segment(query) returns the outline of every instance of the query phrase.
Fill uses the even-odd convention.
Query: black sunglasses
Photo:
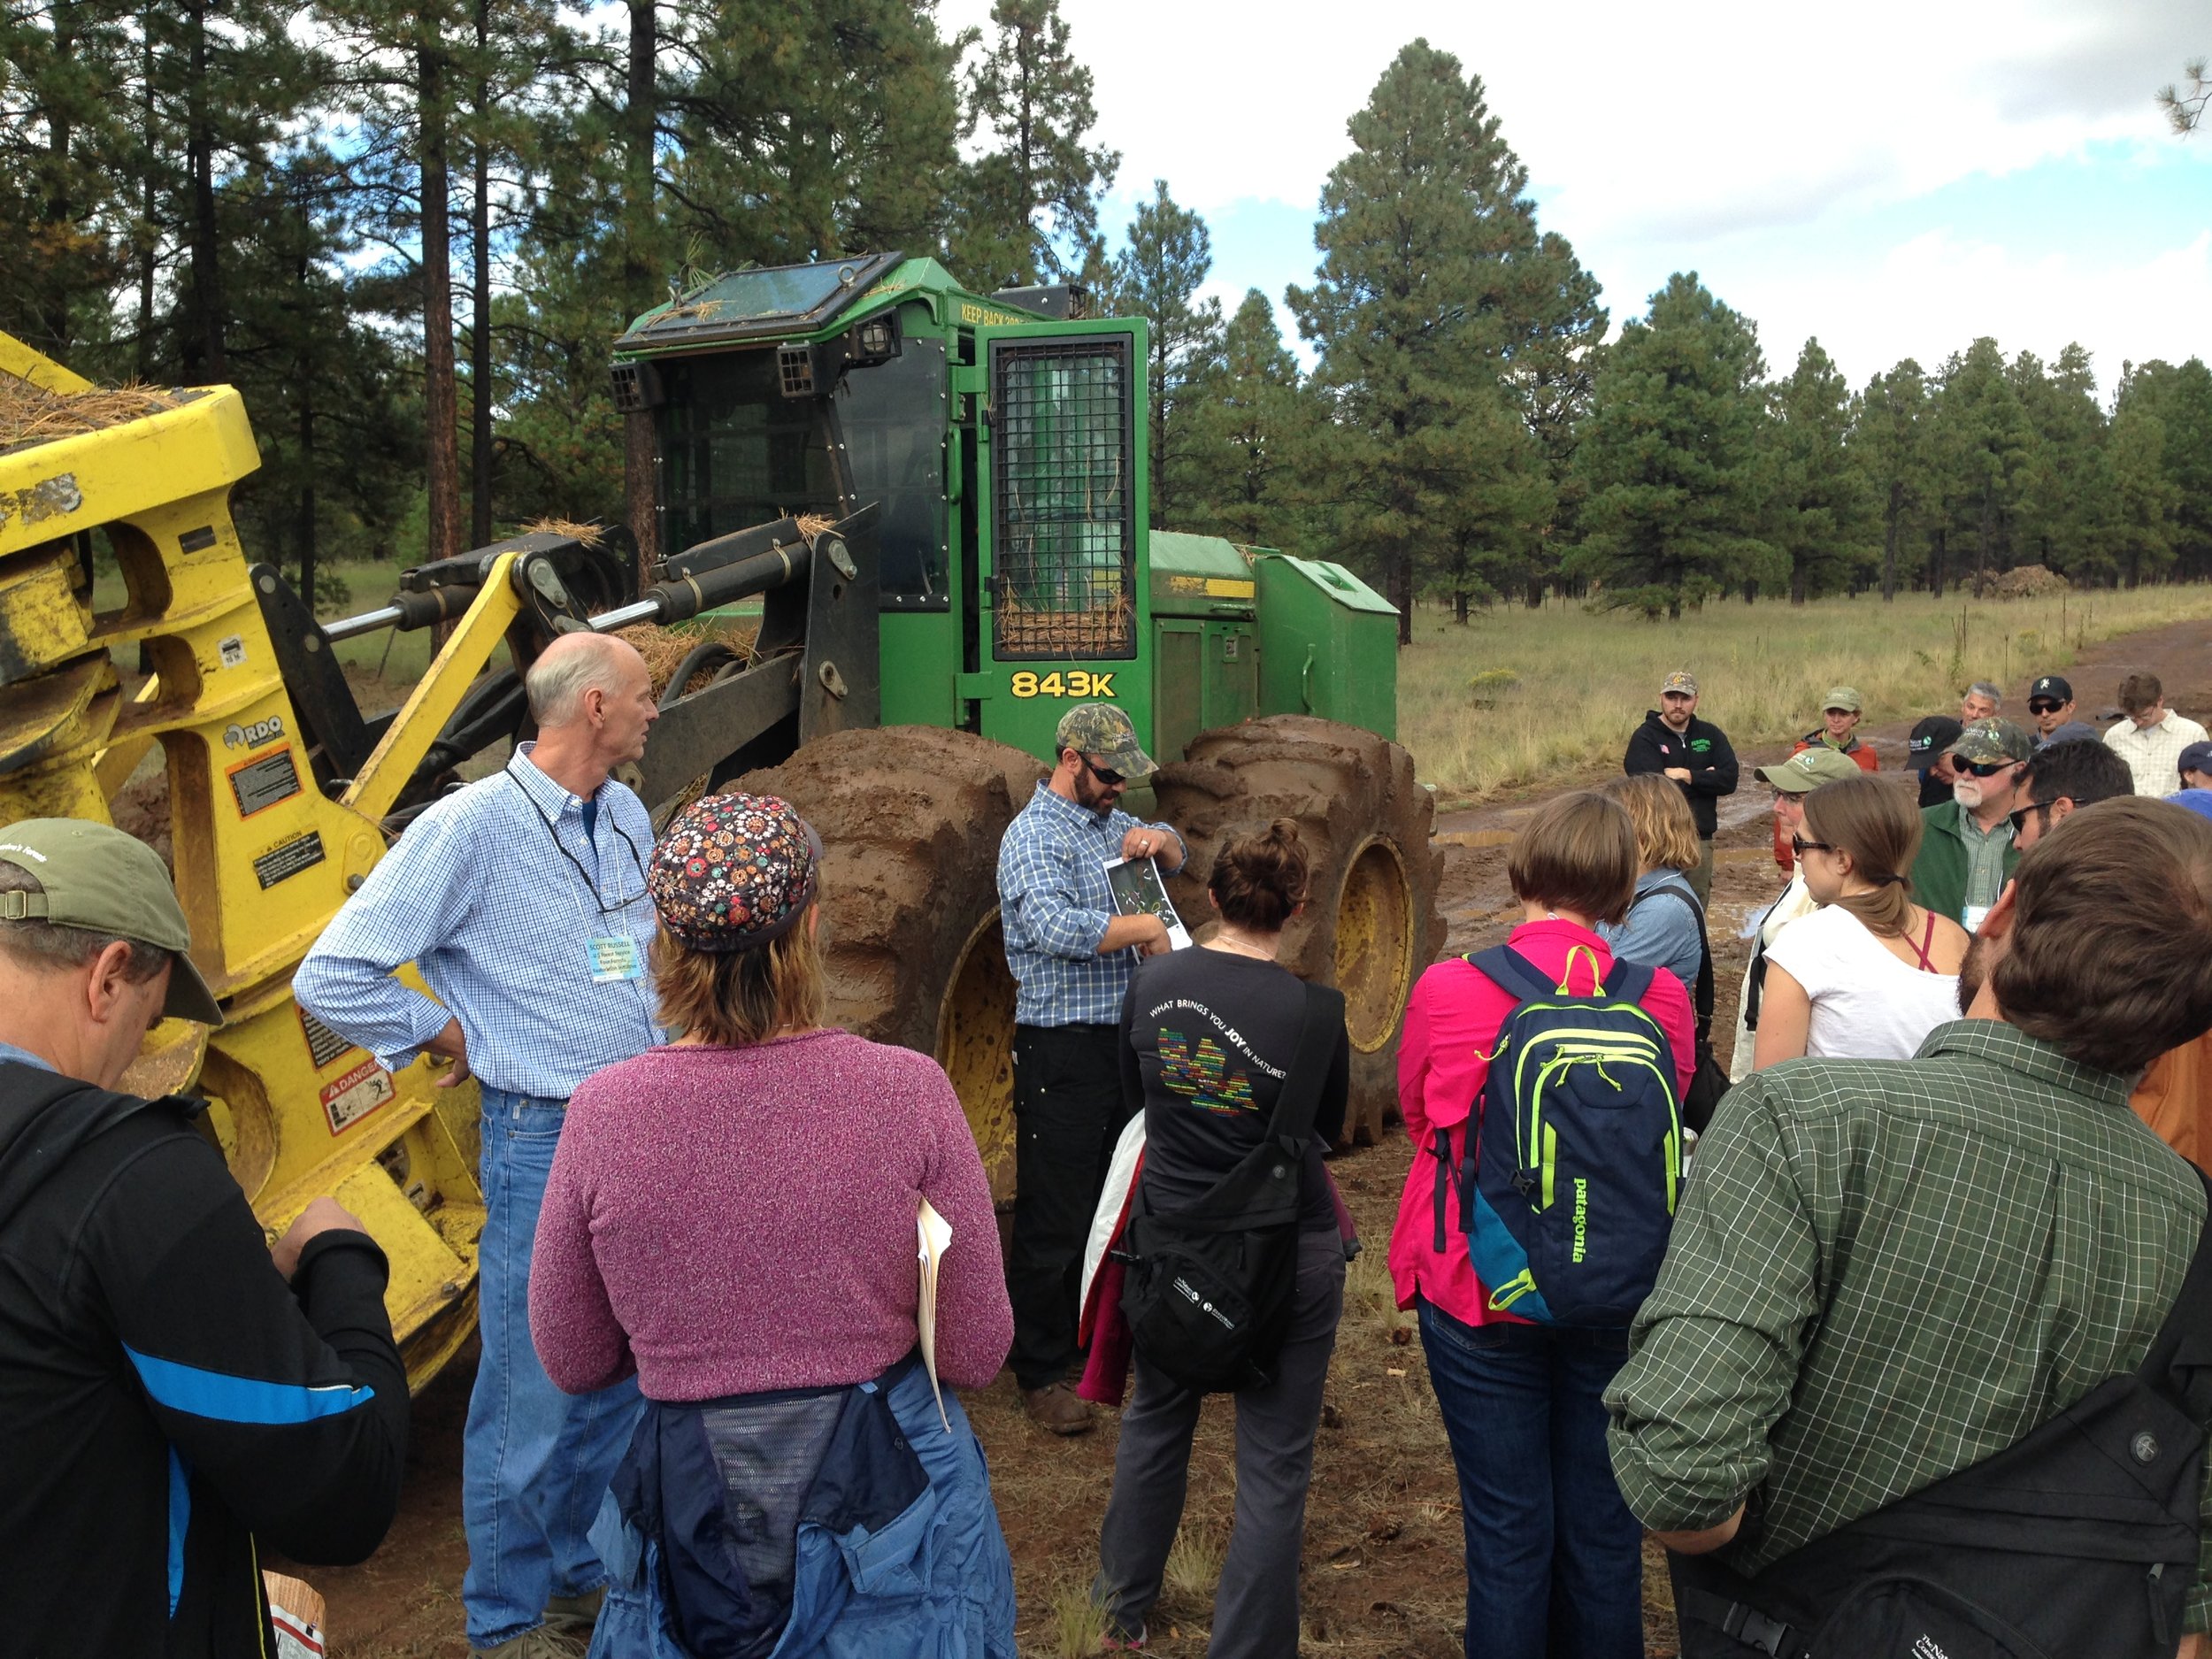
[[[1954,760],[1955,769],[1970,773],[1978,778],[1988,778],[2021,763],[2008,759],[1981,763],[1971,763],[1955,756]]]
[[[2058,711],[2064,704],[2055,700],[2042,699],[2031,701],[2028,706],[2031,712],[2034,714],[2050,713]]]
[[[1097,781],[1109,787],[1119,787],[1125,786],[1128,780],[1125,775],[1118,772],[1098,765],[1086,754],[1082,758],[1085,766]]]
[[[2056,801],[2032,803],[2016,810],[2008,815],[2012,834],[2016,840],[2019,837],[2030,815],[2039,812],[2048,812]]]
[[[1834,851],[1834,847],[1831,844],[1806,840],[1801,835],[1793,834],[1791,842],[1793,856],[1801,861],[1805,853],[1814,850]]]

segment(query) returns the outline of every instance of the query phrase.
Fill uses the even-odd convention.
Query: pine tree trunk
[[[493,373],[491,340],[490,173],[489,146],[483,127],[489,118],[490,87],[480,78],[475,87],[475,113],[479,128],[472,148],[473,190],[472,219],[472,301],[471,354],[472,420],[471,465],[472,507],[470,546],[483,547],[493,541]],[[490,0],[476,0],[476,44],[480,62],[488,62]]]
[[[1410,549],[1400,549],[1389,554],[1386,572],[1388,596],[1398,611],[1398,642],[1402,646],[1412,643],[1413,565]]]
[[[1459,626],[1467,626],[1470,623],[1470,595],[1466,588],[1461,588],[1454,590],[1454,602],[1455,621]]]
[[[1808,582],[1805,570],[1801,562],[1793,562],[1789,593],[1790,603],[1793,605],[1802,605],[1807,603]]]
[[[1931,568],[1931,590],[1933,596],[1939,599],[1945,592],[1947,552],[1947,532],[1941,527],[1935,531],[1932,540],[1932,559]]]
[[[1545,588],[1543,579],[1538,575],[1532,575],[1527,579],[1524,601],[1525,608],[1531,610],[1540,610],[1545,598]]]
[[[456,365],[452,314],[449,163],[447,150],[445,64],[437,36],[438,22],[434,12],[421,21],[425,33],[417,56],[425,361],[425,419],[427,439],[426,478],[428,529],[427,557],[434,561],[461,553]]]
[[[65,98],[50,99],[44,111],[47,137],[49,192],[42,205],[42,216],[58,237],[66,233],[73,217],[71,199],[65,188],[70,174],[69,158],[74,131]],[[66,274],[51,266],[35,289],[35,309],[44,339],[39,343],[58,360],[65,360],[73,341]],[[52,51],[57,61],[65,62],[74,54],[76,7],[70,0],[57,0],[51,10]]]
[[[1973,590],[1978,596],[1983,592],[1993,528],[1993,487],[1985,481],[1977,543]]]
[[[1747,605],[1755,604],[1757,597],[1759,585],[1756,579],[1747,578],[1743,584],[1742,595]]]
[[[227,376],[224,313],[225,306],[212,175],[213,134],[207,97],[207,0],[192,0],[187,13],[189,20],[187,103],[188,173],[192,201],[190,306],[193,324],[184,331],[183,351],[188,380],[209,383],[221,382]]]
[[[315,609],[317,492],[315,379],[303,340],[293,369],[298,402],[297,438],[302,462],[300,484],[295,509],[294,542],[299,571],[299,595],[311,617]],[[303,260],[296,269],[303,300],[311,273]]]
[[[625,240],[623,263],[623,297],[627,316],[635,316],[650,303],[653,276],[642,238],[655,219],[656,60],[657,26],[656,0],[630,0],[626,98],[622,124],[625,145]],[[636,551],[640,580],[659,557],[655,417],[649,412],[625,416],[625,512]]]
[[[140,16],[142,61],[142,142],[147,159],[142,163],[142,222],[138,231],[138,288],[137,328],[134,355],[135,376],[142,383],[152,380],[154,373],[154,328],[157,238],[154,221],[157,204],[152,157],[157,152],[155,90],[156,55],[152,38],[153,12],[150,10]]]
[[[1882,595],[1885,603],[1893,602],[1896,589],[1896,557],[1901,526],[1903,489],[1902,480],[1893,480],[1890,488],[1885,526],[1885,543],[1882,573]]]

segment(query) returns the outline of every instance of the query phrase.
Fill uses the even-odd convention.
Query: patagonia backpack
[[[1471,964],[1519,1000],[1500,1031],[1460,1173],[1461,1224],[1491,1310],[1562,1325],[1626,1326],[1655,1282],[1678,1202],[1681,1172],[1682,1125],[1670,1041],[1639,1001],[1652,983],[1651,967],[1616,961],[1605,984],[1586,946],[1575,948],[1557,984],[1509,946],[1467,957]],[[1570,987],[1577,954],[1589,958],[1593,987],[1586,994]]]

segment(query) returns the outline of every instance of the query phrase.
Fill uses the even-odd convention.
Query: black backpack
[[[1682,1118],[1688,1128],[1702,1135],[1719,1102],[1731,1087],[1728,1071],[1718,1064],[1709,1040],[1716,1006],[1715,972],[1703,910],[1694,895],[1676,887],[1657,887],[1644,897],[1668,896],[1686,906],[1694,916],[1700,938],[1701,962],[1693,995],[1695,1017],[1695,1063],[1692,1079],[1682,1102]]]
[[[1747,1579],[1709,1556],[1671,1555],[1684,1659],[2171,1659],[2182,1637],[2184,1605],[2198,1566],[2205,1420],[2212,1415],[2212,1222],[2207,1223],[2177,1298],[2138,1371],[2111,1379],[2006,1449],[1813,1541]]]
[[[1345,998],[1334,988],[1307,984],[1303,1020],[1294,1054],[1262,1143],[1194,1203],[1170,1211],[1151,1209],[1141,1185],[1116,1256],[1128,1266],[1121,1304],[1136,1349],[1146,1361],[1183,1386],[1201,1393],[1231,1391],[1269,1383],[1286,1336],[1294,1298],[1303,1171],[1323,1082],[1345,1018]]]

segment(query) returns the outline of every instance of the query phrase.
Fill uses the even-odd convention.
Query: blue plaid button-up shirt
[[[1120,855],[1124,837],[1133,827],[1153,828],[1175,836],[1171,826],[1145,824],[1118,807],[1101,816],[1052,791],[1041,782],[1029,803],[1010,826],[1001,845],[998,879],[1007,961],[1018,987],[1017,1021],[1043,1026],[1117,1022],[1139,952],[1133,948],[1101,956],[1098,948],[1116,911],[1104,866]],[[1180,867],[1182,842],[1177,835],[1178,858],[1161,861],[1163,872]]]
[[[582,801],[532,764],[526,743],[503,772],[442,798],[417,819],[325,931],[295,976],[293,993],[303,1007],[395,1071],[412,1062],[451,1017],[461,1022],[472,1071],[487,1087],[549,1099],[565,1099],[588,1075],[658,1043],[650,977],[595,982],[588,944],[595,936],[631,936],[642,965],[657,927],[643,872],[654,842],[649,817],[634,792],[611,779],[596,793],[595,821],[587,833]],[[393,977],[395,969],[412,961],[438,999],[434,1001]]]

